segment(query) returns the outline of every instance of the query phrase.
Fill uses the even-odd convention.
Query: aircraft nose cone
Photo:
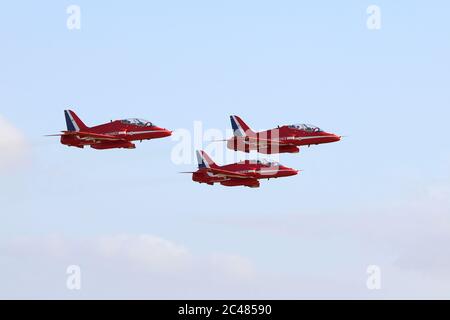
[[[331,136],[332,140],[337,142],[338,141],[342,140],[341,139],[341,136],[339,136],[334,134],[332,135]]]
[[[299,170],[297,170],[290,168],[285,168],[284,171],[284,175],[287,176],[293,176],[298,174],[299,172]]]
[[[167,137],[172,135],[172,131],[166,129],[162,129],[164,136],[166,136]]]

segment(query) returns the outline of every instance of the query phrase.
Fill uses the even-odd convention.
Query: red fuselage
[[[227,141],[227,147],[232,150],[248,152],[255,150],[261,153],[271,154],[274,153],[295,153],[299,152],[299,146],[306,146],[335,142],[341,140],[340,136],[317,129],[305,130],[296,128],[292,128],[292,126],[282,126],[277,128],[256,133],[250,133],[243,137],[235,136],[231,138]]]
[[[219,183],[225,186],[245,186],[255,188],[260,187],[259,179],[268,179],[285,177],[297,175],[298,171],[279,164],[264,164],[258,161],[250,161],[246,160],[241,162],[222,166],[211,166],[211,168],[202,168],[195,172],[192,177],[193,181],[210,184]],[[238,174],[240,177],[234,177],[232,173]]]
[[[117,120],[104,124],[88,128],[79,134],[72,132],[69,134],[61,136],[61,143],[65,145],[77,147],[91,146],[92,148],[99,149],[124,148],[135,148],[135,145],[131,142],[161,138],[170,136],[172,132],[166,129],[155,126],[151,124],[143,125],[138,125],[131,123],[129,123],[125,120]],[[109,135],[115,138],[114,139],[108,140]]]

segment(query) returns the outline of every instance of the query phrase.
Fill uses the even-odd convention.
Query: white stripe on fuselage
[[[143,134],[148,133],[165,132],[164,130],[152,130],[150,131],[134,131],[126,132],[126,134],[131,135]]]
[[[252,141],[248,141],[244,140],[244,144],[249,145],[257,145],[259,142],[259,145],[270,145],[272,141],[272,143],[280,143],[292,141],[300,141],[305,140],[316,139],[331,138],[328,136],[310,136],[306,137],[289,137],[273,140],[269,139],[268,141],[267,139],[259,140],[259,138],[256,138]],[[282,146],[284,145],[279,145]]]
[[[267,175],[272,173],[289,172],[289,170],[281,169],[258,169],[254,170],[243,170],[235,171],[236,174],[254,174]],[[230,175],[224,174],[213,174],[214,177],[230,177]],[[247,177],[235,177],[235,179],[238,178],[249,178],[251,179],[256,177],[249,176]]]
[[[305,137],[288,137],[284,139],[286,140],[305,140],[319,138],[329,138],[329,136],[309,136]]]
[[[150,133],[165,132],[164,130],[151,130],[149,131],[129,131],[111,132],[105,134],[107,135],[134,135]]]

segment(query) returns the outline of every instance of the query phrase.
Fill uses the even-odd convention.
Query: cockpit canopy
[[[151,122],[143,119],[131,118],[129,119],[120,120],[123,124],[140,126],[145,127],[145,126],[149,127],[154,126]]]
[[[307,124],[295,124],[293,125],[289,125],[288,127],[292,129],[303,130],[303,131],[312,132],[320,132],[324,131],[322,130],[318,127],[313,125]]]
[[[273,161],[269,161],[265,159],[260,159],[262,160],[244,160],[238,163],[241,164],[256,164],[268,167],[280,167],[281,165],[280,163]]]
[[[263,165],[269,167],[279,167],[280,165],[280,163],[272,161],[269,161],[265,159],[261,159],[263,160],[257,160],[257,164]]]

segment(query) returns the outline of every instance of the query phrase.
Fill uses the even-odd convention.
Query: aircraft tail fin
[[[216,163],[209,157],[207,153],[202,150],[197,150],[197,154],[198,166],[199,169],[214,167],[217,167]]]
[[[235,115],[230,116],[230,117],[232,128],[233,128],[234,136],[242,137],[255,135],[255,132],[251,130],[249,126],[239,117]]]
[[[89,128],[81,121],[81,120],[76,114],[76,113],[71,110],[65,110],[64,112],[68,131],[84,131]]]

